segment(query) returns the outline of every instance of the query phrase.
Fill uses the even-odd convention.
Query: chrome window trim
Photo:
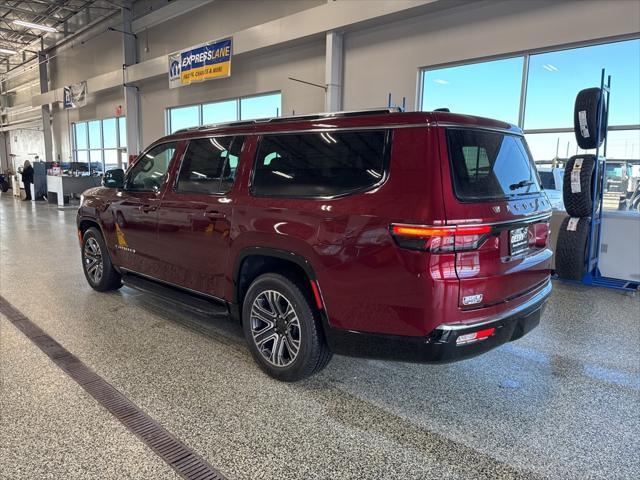
[[[422,123],[401,124],[391,125],[384,125],[384,124],[348,127],[339,127],[331,128],[323,127],[285,130],[268,130],[256,132],[250,131],[242,131],[239,127],[239,131],[221,133],[213,132],[205,133],[195,136],[189,136],[186,132],[181,135],[172,134],[166,137],[169,138],[175,137],[174,141],[185,141],[213,137],[244,136],[258,136],[274,134],[320,133],[325,132],[349,131],[372,130],[388,130],[408,128],[435,127],[439,125],[434,122],[426,122]]]

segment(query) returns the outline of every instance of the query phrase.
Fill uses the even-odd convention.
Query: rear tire
[[[328,364],[332,354],[325,342],[317,313],[298,285],[282,275],[271,273],[267,273],[260,276],[251,284],[244,299],[242,313],[244,334],[254,359],[265,373],[281,381],[292,382],[306,378],[320,371]]]
[[[587,257],[587,247],[589,231],[590,218],[584,218],[567,217],[563,221],[558,234],[555,252],[555,267],[556,273],[561,279],[576,280],[581,280],[585,270],[585,261]],[[575,230],[568,230],[569,223],[573,218],[573,222],[578,221],[575,226]]]
[[[83,271],[90,286],[95,290],[101,292],[118,289],[122,286],[121,276],[115,269],[111,261],[109,253],[101,233],[98,229],[91,227],[84,232],[82,239],[82,259]]]

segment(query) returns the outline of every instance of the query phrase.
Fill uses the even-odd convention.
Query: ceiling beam
[[[55,2],[44,0],[24,0],[23,3],[31,4],[44,5],[49,7],[54,6],[59,9],[63,9],[71,12],[74,14],[79,12],[75,9],[65,4],[64,1]]]
[[[28,37],[35,39],[39,37],[40,36],[31,33],[27,33],[17,30],[0,27],[0,32],[16,35]],[[13,40],[4,40],[7,41],[12,41],[13,43]],[[1,22],[4,19],[0,19]]]
[[[19,45],[18,50],[23,50],[24,45],[25,46],[29,46],[31,43],[12,40],[8,40],[3,38],[0,38],[0,47],[6,48],[9,49],[13,49],[15,50],[16,45]]]
[[[38,12],[24,9],[19,7],[14,6],[0,5],[0,9],[3,9],[24,14],[30,15],[34,17],[51,19],[59,23],[62,19],[59,17],[52,16],[42,12]]]

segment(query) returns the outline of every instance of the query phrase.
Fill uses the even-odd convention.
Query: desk
[[[50,203],[57,203],[61,207],[65,205],[65,198],[68,205],[68,195],[75,194],[80,194],[91,187],[101,186],[101,178],[96,176],[84,176],[80,177],[64,176],[55,176],[47,175],[47,197]]]

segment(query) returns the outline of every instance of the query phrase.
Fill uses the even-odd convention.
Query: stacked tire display
[[[569,216],[562,222],[556,243],[555,262],[556,274],[562,279],[581,280],[586,270],[587,252],[594,202],[598,202],[596,173],[596,155],[586,154],[571,157],[565,167],[563,183],[563,198],[566,211]],[[576,99],[574,114],[574,129],[578,146],[585,150],[597,148],[602,144],[606,135],[606,106],[600,88],[591,88],[580,91]],[[602,122],[598,125],[598,105],[603,105]]]

